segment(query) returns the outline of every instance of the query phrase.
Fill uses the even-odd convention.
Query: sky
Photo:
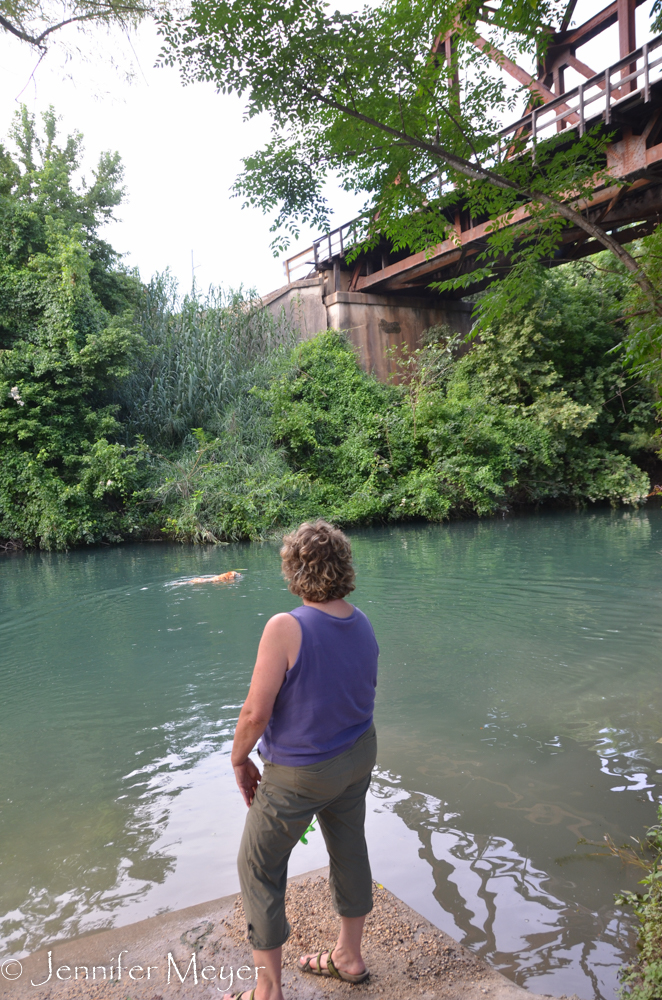
[[[62,119],[62,133],[81,131],[85,138],[84,168],[89,172],[102,150],[119,150],[125,166],[126,201],[117,212],[120,221],[107,225],[104,234],[130,266],[137,266],[144,280],[169,267],[184,292],[190,288],[193,272],[198,287],[254,288],[261,295],[284,285],[283,259],[274,259],[270,247],[269,220],[256,208],[241,209],[241,201],[231,196],[230,186],[242,168],[241,159],[269,140],[269,119],[243,120],[242,103],[232,96],[218,95],[211,84],[181,85],[176,69],[154,69],[160,43],[152,24],[144,24],[129,38],[118,31],[97,31],[88,37],[89,56],[74,55],[65,63],[55,46],[40,64],[32,49],[3,32],[0,36],[0,141],[6,135],[13,115],[22,101],[37,114],[52,104]],[[597,69],[619,59],[615,26],[578,52],[579,57]],[[340,225],[358,214],[362,202],[330,181],[326,193],[334,212],[333,225]],[[604,0],[579,0],[573,21],[580,23],[604,6]],[[637,43],[646,41],[651,0],[637,9]],[[287,255],[305,250],[318,232],[304,231]],[[573,74],[567,74],[566,87],[574,86]],[[135,75],[129,81],[126,71],[132,64]]]
[[[144,280],[169,267],[184,291],[190,289],[193,263],[197,286],[205,290],[210,284],[257,289],[261,295],[285,284],[283,259],[275,260],[270,249],[269,220],[257,209],[241,209],[241,200],[232,197],[230,187],[242,167],[241,159],[263,145],[269,137],[269,120],[243,121],[242,104],[235,98],[217,94],[211,84],[181,85],[176,69],[154,69],[160,41],[152,25],[143,25],[129,42],[120,32],[98,32],[90,61],[75,57],[65,66],[56,51],[48,54],[35,71],[37,57],[25,44],[0,33],[0,142],[6,135],[15,112],[22,101],[37,114],[52,104],[62,119],[62,132],[83,132],[87,172],[104,149],[119,150],[125,166],[126,203],[117,210],[121,222],[108,224],[103,233],[131,266],[138,266]],[[360,202],[331,185],[329,193],[340,225],[359,212]],[[305,249],[317,233],[305,232],[289,254]],[[136,74],[130,82],[123,71],[132,60]]]

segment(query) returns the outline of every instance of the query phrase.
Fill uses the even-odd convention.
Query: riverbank
[[[576,332],[578,358],[568,346],[570,334],[565,328],[554,346],[547,333],[525,323],[485,334],[469,353],[459,356],[456,342],[437,331],[429,345],[402,361],[398,385],[384,385],[362,369],[350,342],[339,332],[326,331],[295,346],[274,351],[243,371],[224,405],[201,401],[183,419],[181,398],[151,400],[151,388],[178,381],[167,365],[159,377],[149,375],[144,396],[128,393],[120,409],[126,419],[113,425],[112,436],[94,441],[76,440],[60,455],[42,446],[33,454],[23,442],[34,431],[35,417],[11,398],[17,441],[0,442],[0,546],[62,550],[92,543],[161,538],[187,542],[224,542],[265,539],[320,516],[344,527],[481,517],[545,505],[581,507],[601,502],[638,507],[659,481],[660,436],[651,389],[632,381],[610,354],[620,338],[611,320],[603,317],[600,335],[590,351],[585,327]],[[224,356],[215,340],[206,343],[205,356]],[[615,388],[628,395],[629,412],[622,409]],[[77,433],[91,421],[82,415],[74,421]],[[179,389],[188,399],[189,383]],[[189,369],[180,359],[177,371]]]
[[[20,977],[2,983],[0,995],[4,1000],[72,1000],[83,997],[90,1000],[162,1000],[173,996],[181,1000],[209,998],[255,986],[240,895],[234,895],[74,940],[59,942],[22,960]],[[292,933],[284,949],[283,982],[286,996],[304,1000],[322,1000],[358,993],[366,997],[378,997],[462,1000],[541,1000],[540,996],[515,985],[422,917],[381,885],[375,884],[375,906],[366,923],[364,955],[372,976],[360,986],[300,974],[295,968],[300,953],[334,944],[340,922],[332,909],[327,880],[328,869],[320,869],[288,880],[287,907]],[[19,974],[19,964],[5,964],[5,973]],[[118,955],[122,963],[118,976]]]

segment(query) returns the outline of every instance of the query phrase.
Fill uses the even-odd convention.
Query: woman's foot
[[[366,972],[365,964],[360,953],[358,955],[350,953],[340,945],[336,945],[331,952],[327,949],[319,953],[300,956],[298,968],[302,969],[309,963],[311,971],[321,975],[328,974],[328,960],[330,955],[334,967],[341,975],[360,976]]]
[[[282,992],[278,991],[273,993],[266,987],[260,997],[258,997],[258,987],[254,988],[256,989],[234,993],[228,993],[223,996],[222,1000],[266,1000],[272,1000],[272,998],[278,997],[283,1000]]]

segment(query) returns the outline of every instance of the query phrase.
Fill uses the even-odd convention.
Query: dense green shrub
[[[654,437],[654,409],[651,391],[626,376],[619,356],[610,353],[617,344],[623,284],[581,264],[541,274],[539,300],[527,313],[483,334],[482,341],[463,357],[454,356],[453,345],[433,344],[401,360],[400,385],[384,385],[362,371],[348,339],[336,332],[327,332],[274,356],[254,374],[256,384],[248,409],[271,435],[245,447],[249,411],[214,441],[204,442],[171,472],[159,495],[168,512],[170,530],[181,538],[254,538],[309,517],[323,515],[343,525],[421,517],[430,520],[466,515],[488,515],[517,505],[555,501],[576,504],[604,500],[614,503],[639,503],[649,489],[649,477],[632,459],[641,460]]]
[[[453,364],[441,385],[434,385],[420,394],[413,413],[406,396],[412,390],[378,387],[359,372],[348,345],[332,333],[296,348],[296,369],[270,388],[275,438],[284,446],[293,465],[340,487],[338,516],[345,521],[344,505],[355,511],[360,503],[365,516],[396,518],[413,514],[434,518],[460,512],[489,514],[516,501],[530,502],[563,497],[573,501],[605,499],[632,502],[648,489],[648,480],[630,460],[591,432],[602,414],[602,406],[573,399],[549,361],[541,359],[534,327],[527,322],[491,333],[469,355]],[[341,377],[339,372],[354,364],[354,378]],[[363,378],[368,385],[361,393],[357,384]],[[376,406],[376,396],[381,395],[383,406]]]
[[[645,379],[655,391],[657,409],[662,412],[662,316],[658,315],[637,284],[633,284],[629,289],[624,305],[624,314],[628,319],[628,333],[624,342],[626,361],[635,374]],[[640,264],[654,288],[659,289],[662,285],[662,225],[658,225],[651,235],[640,240],[635,245],[636,255]]]
[[[658,805],[658,823],[647,830],[645,842],[640,842],[640,851],[634,851],[631,845],[618,848],[609,840],[608,845],[614,854],[624,861],[636,864],[647,873],[639,884],[644,887],[643,892],[626,891],[616,896],[616,903],[630,907],[639,922],[639,951],[636,959],[622,970],[621,977],[623,984],[620,994],[626,1000],[657,1000],[662,994],[662,805]]]

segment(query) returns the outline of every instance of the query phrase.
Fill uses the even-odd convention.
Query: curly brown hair
[[[343,532],[321,519],[313,523],[305,522],[295,531],[284,537],[280,553],[282,560],[282,571],[292,593],[313,602],[322,603],[344,597],[355,589],[355,573],[353,568],[350,542]]]

